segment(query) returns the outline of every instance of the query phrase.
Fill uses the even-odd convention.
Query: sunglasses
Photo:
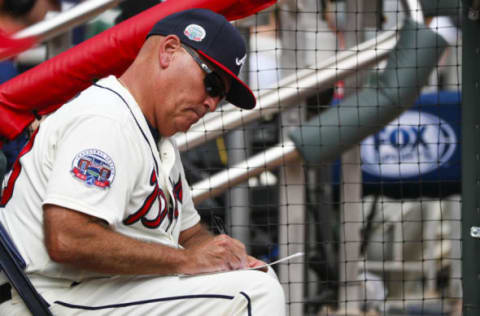
[[[206,63],[202,61],[197,52],[193,49],[185,45],[182,45],[185,49],[191,56],[194,60],[206,74],[204,80],[204,84],[206,92],[210,97],[223,99],[226,95],[226,91],[224,83],[221,77],[216,73],[208,67]]]

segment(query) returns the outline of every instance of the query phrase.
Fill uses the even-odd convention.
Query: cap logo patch
[[[235,61],[237,66],[240,66],[244,64],[246,60],[247,55],[244,55],[243,57],[239,59],[238,56]]]
[[[88,186],[95,186],[104,189],[110,187],[115,175],[115,168],[113,160],[105,153],[97,149],[87,149],[77,154],[73,160],[71,172],[73,176],[83,182]]]
[[[193,41],[199,42],[203,40],[206,36],[206,32],[204,28],[199,25],[195,24],[191,24],[186,27],[184,31],[184,35],[188,38]]]

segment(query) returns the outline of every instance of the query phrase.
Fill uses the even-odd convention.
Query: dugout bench
[[[36,290],[26,275],[24,271],[26,264],[4,227],[0,222],[0,273],[3,272],[10,284],[10,285],[14,287],[23,300],[25,304],[33,315],[37,316],[52,315],[49,309],[49,305]],[[3,181],[6,169],[6,157],[0,149],[0,185]],[[4,293],[5,292],[10,290],[8,283],[3,285],[1,281],[0,282]],[[3,296],[3,300],[8,300],[8,297]]]

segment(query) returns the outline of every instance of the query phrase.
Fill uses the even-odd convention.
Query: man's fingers
[[[234,270],[246,268],[248,260],[247,259],[246,249],[243,243],[226,235],[219,235],[217,237],[220,245],[224,248],[226,252],[225,259],[228,263],[231,269]]]
[[[246,248],[244,244],[237,240],[232,238],[232,241],[234,245],[234,251],[233,253],[237,260],[238,265],[237,268],[238,269],[246,268],[248,263],[248,257],[246,252]]]
[[[248,256],[248,266],[249,268],[253,268],[265,265],[267,264],[265,262],[255,258],[251,256]],[[265,272],[269,271],[267,266],[264,267],[257,270],[259,270]]]

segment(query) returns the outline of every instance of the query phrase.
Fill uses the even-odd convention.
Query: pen
[[[218,233],[221,234],[226,234],[226,232],[225,228],[224,223],[221,217],[216,215],[213,215],[212,219],[215,227]]]

